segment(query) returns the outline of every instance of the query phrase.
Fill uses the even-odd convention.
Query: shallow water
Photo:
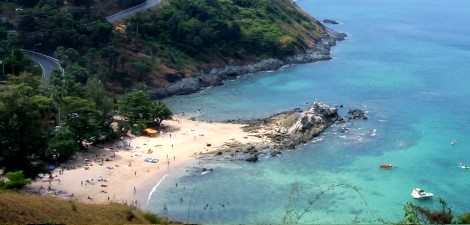
[[[410,200],[411,188],[422,187],[445,199],[458,212],[470,209],[470,173],[457,168],[459,162],[470,162],[470,61],[470,2],[465,0],[438,1],[411,0],[407,1],[379,0],[301,0],[297,3],[317,18],[333,18],[343,23],[331,27],[349,34],[349,39],[333,49],[334,60],[295,66],[276,72],[251,75],[240,80],[227,82],[225,86],[212,88],[197,94],[172,98],[167,101],[175,111],[193,114],[201,119],[218,120],[261,117],[310,103],[315,99],[334,104],[343,104],[347,107],[365,107],[370,113],[370,120],[355,122],[348,133],[340,135],[334,127],[323,135],[321,141],[303,146],[296,151],[286,153],[280,158],[264,160],[256,164],[237,162],[212,163],[205,166],[215,168],[215,172],[204,176],[197,176],[182,170],[163,182],[150,201],[149,209],[183,221],[210,223],[306,223],[395,222],[401,218],[403,205]],[[382,162],[391,162],[399,167],[391,171],[382,171],[377,168]],[[437,199],[416,204],[436,205]],[[371,137],[370,129],[377,129],[377,136]],[[454,146],[449,145],[452,139],[459,141]]]

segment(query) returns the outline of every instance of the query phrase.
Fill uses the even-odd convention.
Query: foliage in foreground
[[[404,217],[402,222],[401,220],[401,224],[470,224],[470,213],[464,213],[459,216],[454,215],[452,210],[443,199],[439,199],[439,207],[436,209],[429,208],[421,206],[411,203],[407,203],[404,207]]]
[[[31,179],[25,177],[25,176],[23,173],[23,171],[17,171],[15,172],[10,172],[6,173],[5,178],[1,180],[0,181],[0,188],[11,189],[20,189],[26,185],[30,183],[31,183]]]

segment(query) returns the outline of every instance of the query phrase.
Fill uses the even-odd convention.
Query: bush
[[[461,224],[470,224],[470,213],[465,213],[459,217],[458,223]]]
[[[2,180],[0,183],[0,187],[7,189],[20,189],[26,185],[30,183],[31,183],[31,179],[25,177],[23,173],[23,171],[17,171],[13,172],[10,172],[6,173],[6,179]]]
[[[149,222],[153,224],[159,224],[161,223],[161,219],[156,215],[152,213],[148,212],[144,212],[143,215],[144,218]]]

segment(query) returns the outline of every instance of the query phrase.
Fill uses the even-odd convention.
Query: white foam
[[[148,205],[150,200],[153,194],[161,183],[165,180],[168,175],[169,174],[165,174],[154,187],[153,187],[148,196],[146,204],[147,204],[148,207]]]

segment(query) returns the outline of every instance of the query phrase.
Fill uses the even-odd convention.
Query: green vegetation
[[[120,123],[120,127],[133,127],[136,134],[148,126],[159,126],[162,121],[171,117],[171,112],[164,104],[152,101],[148,94],[143,91],[132,92],[125,96],[120,106],[121,111],[117,110],[112,98],[108,96],[101,82],[94,78],[88,80],[83,86],[77,79],[66,73],[64,78],[57,74],[51,77],[50,85],[41,85],[39,79],[29,74],[22,74],[18,76],[11,76],[4,85],[0,85],[0,164],[8,171],[23,170],[29,176],[45,169],[49,163],[53,165],[66,160],[75,153],[81,150],[86,151],[86,144],[91,144],[113,139],[120,134],[112,130],[111,125],[114,115],[121,114],[127,119]]]
[[[160,61],[167,66],[179,70],[190,69],[197,70],[203,68],[203,64],[237,61],[257,60],[270,57],[280,58],[296,53],[303,52],[314,45],[326,31],[323,26],[287,0],[235,0],[231,1],[221,0],[216,1],[200,0],[189,1],[183,0],[172,0],[166,2],[160,7],[152,12],[144,13],[132,18],[128,22],[127,32],[128,36],[138,40],[143,40],[145,44]]]
[[[25,176],[22,171],[17,171],[15,172],[10,172],[6,173],[5,179],[1,180],[0,181],[0,188],[11,189],[19,189],[30,183],[31,183],[31,179],[25,177]]]
[[[85,204],[72,201],[67,201],[50,197],[45,197],[9,191],[0,191],[0,223],[5,224],[99,224],[169,224],[169,222],[152,214],[120,204]]]
[[[138,129],[150,126],[159,126],[161,122],[171,116],[171,112],[163,103],[154,103],[146,92],[138,92],[142,95],[130,100],[135,100],[146,104],[138,109],[144,116],[137,118],[133,112],[135,105],[127,104],[120,113],[119,109],[124,105],[117,105],[119,96],[114,96],[106,89],[114,79],[126,80],[118,70],[118,60],[120,53],[113,42],[118,38],[113,31],[112,25],[102,19],[98,12],[94,10],[99,2],[87,0],[74,0],[66,4],[62,0],[46,1],[19,1],[0,2],[0,9],[7,11],[23,6],[24,10],[18,10],[6,23],[0,23],[0,56],[1,64],[0,105],[0,166],[5,172],[22,170],[29,177],[67,160],[78,151],[86,151],[87,145],[114,139],[128,130],[114,131],[111,127],[114,116],[120,114],[131,117],[120,121],[120,127],[131,128],[136,133],[142,132]],[[40,80],[41,69],[24,56],[21,49],[32,49],[56,56],[60,60],[65,72],[63,76],[58,72],[52,74],[47,84]],[[149,72],[149,65],[139,61],[134,61],[130,64],[133,70],[140,73]],[[120,1],[119,4],[137,4],[141,1]]]
[[[419,206],[412,203],[407,203],[404,208],[404,217],[400,224],[470,224],[470,213],[465,213],[460,216],[455,216],[451,208],[447,204],[443,199],[439,199],[439,204],[440,206],[436,209]]]
[[[115,93],[123,94],[139,86],[161,87],[184,77],[213,66],[226,64],[230,62],[245,62],[270,57],[281,57],[300,52],[315,45],[325,31],[323,26],[304,13],[288,0],[196,0],[192,1],[178,0],[165,1],[160,7],[132,18],[124,24],[127,28],[125,32],[115,32],[112,25],[105,21],[100,10],[105,5],[116,5],[112,9],[140,3],[140,0],[101,1],[77,0],[66,2],[62,0],[29,1],[11,0],[0,4],[0,9],[10,15],[4,23],[0,24],[0,59],[5,69],[2,73],[0,89],[0,163],[6,172],[22,170],[28,177],[66,160],[79,151],[86,151],[86,145],[113,139],[129,130],[139,134],[143,128],[160,125],[162,121],[171,117],[171,112],[163,103],[153,102],[149,94],[142,91],[133,91],[119,98]],[[47,84],[40,81],[38,67],[25,57],[20,49],[31,49],[55,56],[60,60],[65,72],[52,74]],[[110,125],[114,122],[119,122],[119,130],[113,130]],[[117,121],[113,121],[117,114],[125,117]],[[20,6],[23,10],[14,10]]]
[[[128,122],[127,127],[131,129],[135,133],[140,133],[144,129],[148,127],[159,127],[163,121],[171,118],[172,114],[165,104],[158,102],[153,101],[150,97],[148,93],[138,90],[140,91],[134,91],[129,93],[122,98],[119,104],[121,114],[126,117]]]
[[[131,18],[124,23],[125,31],[113,32],[113,25],[106,22],[103,18],[118,9],[141,3],[144,0],[105,0],[101,1],[77,0],[66,2],[62,0],[33,1],[12,0],[0,4],[0,10],[6,14],[12,14],[8,23],[1,26],[3,30],[17,30],[16,47],[34,50],[54,56],[60,59],[66,71],[80,83],[85,84],[89,78],[94,77],[101,81],[106,88],[114,93],[123,93],[127,90],[142,86],[163,87],[186,76],[190,76],[216,66],[223,66],[230,63],[243,64],[270,57],[282,57],[302,52],[314,46],[326,32],[325,27],[305,13],[289,0],[210,0],[167,0],[154,10],[148,11]],[[16,12],[12,4],[25,8]]]
[[[158,127],[162,121],[171,117],[171,112],[163,103],[153,102],[149,94],[142,91],[135,91],[125,94],[136,87],[164,87],[170,83],[214,66],[220,66],[230,63],[243,63],[270,57],[282,57],[301,52],[315,45],[326,31],[322,25],[299,9],[289,0],[176,0],[166,1],[158,8],[140,14],[124,23],[125,31],[115,31],[113,25],[104,20],[104,13],[139,3],[143,0],[105,0],[101,1],[85,0],[11,0],[0,2],[0,11],[6,16],[0,24],[0,59],[2,63],[0,91],[0,165],[5,172],[22,170],[28,178],[68,159],[79,151],[86,151],[88,145],[110,140],[130,130],[137,134],[147,127]],[[57,72],[51,75],[47,83],[40,80],[40,68],[24,56],[21,49],[35,50],[59,58],[65,74]],[[116,121],[121,129],[113,130],[110,125]]]

